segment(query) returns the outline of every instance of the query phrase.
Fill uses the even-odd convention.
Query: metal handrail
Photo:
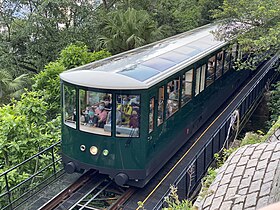
[[[12,171],[22,165],[26,163],[27,162],[28,162],[36,157],[37,157],[47,151],[51,149],[61,143],[61,141],[58,142],[43,150],[27,159],[21,163],[16,165],[16,166],[13,167],[9,169],[1,174],[0,173],[0,177],[3,176],[11,171]]]
[[[55,151],[54,153],[55,148],[60,146],[61,142],[60,140],[59,142],[58,142],[43,150],[32,156],[21,163],[9,169],[1,174],[0,177],[5,177],[5,183],[6,185],[3,193],[0,194],[0,201],[6,203],[3,205],[6,205],[3,209],[11,208],[15,206],[17,206],[22,203],[26,200],[25,196],[30,193],[35,189],[42,185],[43,182],[44,184],[46,179],[47,180],[51,177],[56,177],[57,173],[61,172],[61,169],[57,169],[57,165],[56,165],[61,159],[61,157],[57,158],[55,158]],[[48,156],[52,155],[51,156],[50,163],[48,163],[44,167],[37,171],[32,174],[27,178],[14,186],[10,186],[8,177],[9,173],[15,170],[24,165],[29,163],[35,159],[46,153],[48,153]],[[23,193],[18,196],[14,196],[13,193],[18,189],[22,189],[23,186],[31,180],[35,178],[40,174],[44,174],[42,175],[48,174],[47,178],[38,182],[33,186],[30,187],[28,191]],[[3,198],[7,198],[4,201]]]

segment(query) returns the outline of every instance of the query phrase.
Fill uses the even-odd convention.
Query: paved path
[[[244,146],[240,148],[231,155],[225,163],[219,170],[216,178],[208,190],[208,194],[200,203],[199,209],[208,210],[213,210],[217,209],[222,210],[241,210],[245,209],[248,210],[259,209],[259,208],[275,202],[280,201],[280,129],[279,129],[268,139],[269,143],[264,143]]]

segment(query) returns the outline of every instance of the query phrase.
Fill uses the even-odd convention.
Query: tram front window
[[[79,122],[80,124],[80,130],[83,131],[96,134],[102,135],[111,136],[111,126],[109,120],[108,122],[108,118],[111,113],[111,104],[112,94],[108,93],[104,93],[93,91],[80,90],[79,92],[79,96],[80,118]]]
[[[63,112],[64,124],[70,127],[75,128],[76,128],[77,115],[76,104],[76,91],[74,87],[73,86],[63,85]]]
[[[117,101],[116,108],[116,136],[121,137],[139,137],[140,109],[140,95],[116,95],[116,103]]]

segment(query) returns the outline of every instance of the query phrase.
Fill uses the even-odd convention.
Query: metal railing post
[[[53,166],[53,171],[56,178],[56,170],[55,163],[54,152],[54,148],[53,146],[51,150],[52,154],[52,158]]]
[[[8,180],[7,173],[5,173],[5,177],[6,187],[8,198],[9,205],[11,205],[12,204],[11,199],[11,192],[10,192]]]

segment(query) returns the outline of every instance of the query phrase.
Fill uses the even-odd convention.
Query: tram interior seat
[[[137,128],[132,128],[121,126],[117,126],[116,129],[117,134],[130,136],[133,137],[138,137],[139,135],[139,129]],[[104,131],[112,132],[111,131],[111,124],[105,124],[104,127]]]

